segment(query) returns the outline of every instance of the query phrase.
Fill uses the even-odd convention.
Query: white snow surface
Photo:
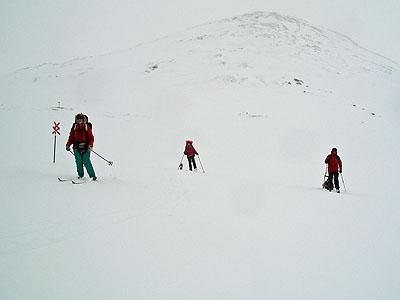
[[[364,49],[344,35],[311,25],[305,21],[275,13],[256,12],[191,28],[186,31],[128,49],[99,56],[78,58],[62,63],[48,63],[19,70],[0,78],[1,193],[0,226],[0,299],[400,299],[400,194],[398,184],[400,141],[399,67],[395,62]],[[73,178],[77,177],[73,156],[64,149],[75,113],[85,112],[93,124],[96,152],[115,163],[111,167],[93,153],[91,157],[99,181],[77,185],[58,181],[56,177]],[[338,194],[321,189],[325,168],[324,159],[335,146],[343,162],[343,178],[347,189]],[[183,171],[177,169],[187,139],[193,139],[205,171],[190,172],[185,158]],[[53,164],[53,137],[51,127],[54,121],[61,122],[61,134],[57,139],[57,162]]]

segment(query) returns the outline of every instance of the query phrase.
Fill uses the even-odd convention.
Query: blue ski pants
[[[94,169],[90,160],[90,150],[88,150],[82,153],[77,149],[74,149],[74,153],[77,171],[79,177],[83,177],[84,175],[84,169],[83,167],[84,165],[90,178],[92,178],[96,177]]]

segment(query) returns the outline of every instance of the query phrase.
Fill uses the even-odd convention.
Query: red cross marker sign
[[[52,134],[59,134],[60,136],[60,131],[59,133],[60,127],[60,122],[56,123],[55,121],[53,127],[52,125],[53,130]]]

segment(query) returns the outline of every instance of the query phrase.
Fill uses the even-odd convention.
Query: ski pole
[[[345,192],[347,192],[347,190],[345,186],[344,180],[341,172],[340,174],[342,181]]]
[[[110,161],[106,159],[102,156],[93,150],[90,151],[94,153],[95,153],[95,154],[104,160],[111,166],[113,165],[113,161]]]
[[[203,173],[205,173],[201,160],[199,154],[198,156],[201,167],[203,171]]]
[[[328,176],[327,175],[328,169],[328,165],[326,165],[325,174],[324,175],[322,187],[324,190],[325,186],[325,183],[326,179]]]
[[[183,165],[182,162],[185,154],[183,154],[179,164],[178,167],[178,169],[182,170],[183,169]]]

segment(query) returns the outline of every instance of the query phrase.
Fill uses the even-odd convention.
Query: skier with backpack
[[[337,154],[337,148],[332,148],[331,153],[326,157],[325,162],[327,164],[328,174],[328,179],[324,182],[323,187],[331,191],[333,190],[333,187],[335,187],[337,193],[340,193],[339,178],[339,173],[342,173],[342,162],[340,158]],[[332,180],[333,182],[334,180],[334,186],[333,184]]]
[[[77,168],[78,178],[82,178],[84,175],[84,171],[83,167],[84,165],[90,177],[93,181],[97,179],[94,169],[90,160],[90,153],[92,150],[94,142],[94,137],[92,131],[92,124],[88,121],[88,117],[82,113],[80,113],[75,116],[75,121],[71,128],[68,140],[66,144],[66,150],[69,151],[72,144],[73,148],[73,153],[75,157],[76,167]]]
[[[189,170],[192,171],[192,165],[193,163],[194,170],[197,171],[197,168],[195,160],[195,155],[199,155],[198,154],[193,145],[193,141],[189,140],[187,140],[184,152],[184,155],[187,155],[187,157],[189,165]]]

